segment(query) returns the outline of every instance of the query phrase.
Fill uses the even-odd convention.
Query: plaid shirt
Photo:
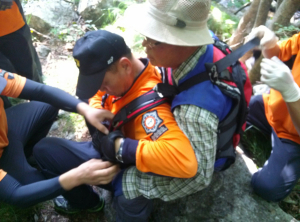
[[[150,199],[158,198],[167,201],[173,200],[196,192],[203,189],[208,186],[212,178],[214,168],[217,140],[217,130],[219,121],[216,115],[206,110],[193,105],[182,105],[175,108],[173,114],[179,126],[189,139],[195,152],[198,164],[197,174],[194,177],[186,179],[149,175],[140,171],[135,167],[131,167],[125,170],[122,179],[122,187],[124,195],[128,199],[132,199],[142,195],[147,198]],[[201,55],[205,53],[207,46],[202,46],[186,61],[174,72],[173,76],[176,83],[182,78],[186,76],[188,72],[195,67]]]

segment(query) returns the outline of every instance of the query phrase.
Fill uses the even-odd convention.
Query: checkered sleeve
[[[208,186],[212,178],[214,168],[217,140],[217,135],[218,119],[216,115],[206,110],[193,105],[182,105],[174,109],[174,115],[177,122],[182,131],[186,134],[190,141],[195,152],[198,164],[197,174],[193,177],[188,179],[166,177],[144,173],[140,171],[135,167],[131,167],[126,170],[123,175],[122,185],[123,193],[127,199],[132,199],[142,195],[145,197],[150,199],[157,198],[167,201],[173,200],[196,192],[203,189]]]

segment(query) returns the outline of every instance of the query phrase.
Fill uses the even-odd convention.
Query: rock
[[[114,6],[113,5],[113,4],[117,4],[117,1],[109,0],[81,0],[78,7],[78,11],[84,20],[92,20],[91,24],[93,24],[97,26],[98,27],[102,26],[105,21],[106,21],[108,13],[104,14],[104,10],[106,10]],[[111,17],[114,13],[110,13]]]
[[[52,125],[49,131],[50,132],[51,132],[58,129],[59,127],[58,123],[56,120]]]
[[[252,173],[256,171],[255,164],[243,154],[239,152],[235,164],[224,172],[216,173],[214,175],[211,184],[205,189],[199,192],[174,201],[166,202],[159,200],[154,200],[154,209],[151,215],[151,221],[160,222],[186,222],[199,221],[212,222],[217,221],[246,222],[261,221],[259,222],[282,221],[296,221],[292,216],[286,213],[279,207],[277,203],[269,203],[253,193],[250,183]],[[105,210],[105,214],[108,221],[115,221],[115,213],[111,206],[108,203]],[[252,164],[252,168],[247,167]]]
[[[46,46],[42,44],[40,44],[36,47],[36,51],[37,51],[39,56],[43,57],[47,57],[51,50],[51,49]]]
[[[50,32],[52,27],[51,26],[50,24],[39,17],[31,14],[26,16],[27,17],[27,21],[29,21],[29,26],[37,31],[41,33],[46,34]]]
[[[56,0],[49,1],[47,0],[41,0],[37,1],[33,1],[28,4],[24,5],[23,9],[30,27],[31,27],[44,34],[49,33],[42,29],[41,23],[47,23],[51,27],[58,27],[65,26],[72,23],[72,21],[76,20],[78,17],[73,8],[73,4],[67,3],[66,1]]]
[[[80,14],[89,7],[94,8],[98,6],[103,8],[107,8],[110,4],[109,5],[109,0],[80,0],[78,7],[78,11]]]

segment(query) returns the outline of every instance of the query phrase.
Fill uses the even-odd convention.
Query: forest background
[[[123,17],[126,8],[134,4],[142,3],[146,0],[126,0],[122,1],[110,0],[96,1],[101,3],[100,11],[93,13],[79,13],[80,0],[62,0],[66,3],[71,5],[76,15],[76,19],[69,23],[56,26],[50,26],[46,29],[40,29],[40,22],[33,13],[26,13],[27,9],[39,0],[23,0],[22,3],[28,23],[32,31],[32,37],[40,58],[43,67],[44,83],[64,90],[75,96],[78,70],[72,57],[72,50],[76,40],[89,30],[105,29],[122,35],[127,43],[132,49],[135,55],[141,57],[145,56],[142,45],[143,37],[132,30],[125,28]],[[208,21],[209,28],[223,41],[229,44],[233,50],[242,45],[246,37],[254,27],[265,25],[272,29],[281,40],[285,39],[300,31],[300,0],[252,0],[220,0],[222,1],[212,1],[210,17]],[[15,221],[106,221],[104,215],[83,213],[79,215],[60,215],[55,212],[51,200],[27,209],[20,209],[0,202],[0,221],[10,222]],[[85,125],[84,119],[80,116],[72,113],[60,112],[59,117],[48,136],[55,136],[77,141],[87,141],[91,138]],[[242,142],[245,151],[260,168],[270,154],[271,147],[269,138],[254,127],[245,132]],[[278,204],[280,207],[295,218],[300,220],[300,183],[294,189],[290,196]],[[260,77],[260,58],[247,67],[252,84],[256,85]],[[249,52],[240,60],[244,62],[251,61],[253,53]],[[14,103],[23,102],[19,100],[10,100]],[[44,4],[46,0],[40,0]]]

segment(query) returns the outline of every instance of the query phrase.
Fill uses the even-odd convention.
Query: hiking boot
[[[85,209],[80,209],[72,207],[66,199],[62,196],[58,196],[53,200],[54,204],[54,209],[59,212],[67,214],[75,214],[80,212],[85,211],[92,213],[97,212],[103,209],[103,208],[105,204],[104,198],[103,200],[99,195],[99,201],[97,205],[91,208]]]

